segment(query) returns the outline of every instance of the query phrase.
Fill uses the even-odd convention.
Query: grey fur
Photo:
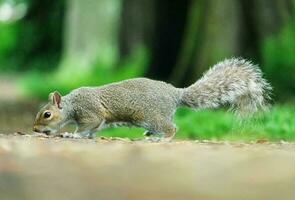
[[[209,71],[205,73],[203,77],[190,87],[181,89],[161,81],[157,81],[145,78],[139,78],[131,79],[98,87],[84,87],[76,89],[62,98],[61,103],[62,108],[60,112],[61,117],[60,122],[54,124],[65,124],[69,121],[74,121],[78,126],[77,133],[83,136],[90,136],[99,129],[114,125],[123,125],[143,127],[148,131],[149,135],[152,133],[164,133],[164,137],[169,140],[174,136],[176,129],[173,123],[173,116],[178,106],[186,106],[194,108],[214,108],[228,104],[236,108],[237,111],[246,112],[254,112],[265,107],[266,101],[269,97],[270,85],[262,78],[262,74],[258,67],[245,60],[236,58],[226,60],[215,65]]]
[[[258,67],[250,62],[243,59],[232,58],[219,63],[214,66],[204,74],[204,76],[191,86],[186,89],[183,96],[183,104],[190,107],[203,108],[215,108],[224,105],[229,105],[240,114],[254,113],[260,109],[264,109],[267,104],[267,102],[270,98],[269,94],[272,89],[270,85],[266,80],[262,78],[262,72]]]

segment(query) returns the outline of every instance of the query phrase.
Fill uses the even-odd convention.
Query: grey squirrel
[[[210,69],[194,84],[186,88],[176,88],[170,84],[160,81],[153,80],[146,78],[136,78],[97,87],[82,87],[74,90],[62,97],[57,91],[49,94],[48,104],[43,107],[37,114],[34,124],[34,131],[48,134],[54,134],[65,125],[72,122],[77,124],[77,128],[72,137],[92,137],[95,132],[105,127],[116,125],[121,125],[142,127],[146,129],[145,135],[150,136],[154,134],[158,134],[163,136],[165,140],[171,140],[176,132],[176,127],[173,122],[173,117],[175,112],[178,107],[183,106],[194,108],[216,108],[223,105],[230,105],[241,113],[252,113],[265,108],[271,90],[271,86],[266,80],[262,78],[262,73],[258,67],[250,62],[243,59],[234,58],[227,59],[215,65]]]

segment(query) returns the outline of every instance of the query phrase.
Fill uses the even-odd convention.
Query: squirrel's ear
[[[55,91],[51,93],[50,93],[48,98],[49,102],[50,102],[54,105],[56,105],[60,110],[61,108],[61,96],[59,92]]]

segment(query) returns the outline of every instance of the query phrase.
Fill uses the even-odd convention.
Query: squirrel
[[[61,96],[59,92],[56,91],[49,94],[48,103],[37,114],[34,124],[33,130],[36,132],[55,135],[59,129],[69,123],[76,123],[77,127],[72,137],[93,137],[94,133],[103,128],[114,125],[118,125],[142,127],[147,131],[143,134],[149,136],[156,134],[161,135],[164,140],[170,141],[175,134],[177,129],[173,122],[173,117],[177,108],[183,106],[194,108],[215,108],[225,105],[229,105],[240,113],[254,113],[267,107],[267,103],[270,98],[271,85],[262,77],[262,71],[255,65],[248,61],[241,58],[231,58],[218,63],[206,72],[200,79],[190,86],[186,88],[177,88],[170,84],[161,81],[153,80],[146,78],[136,78],[130,79],[97,87],[83,87],[75,89],[65,96]]]

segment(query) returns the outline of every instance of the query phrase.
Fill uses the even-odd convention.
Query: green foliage
[[[97,86],[109,83],[143,75],[148,61],[148,57],[145,49],[142,48],[137,50],[134,54],[125,59],[117,66],[106,66],[98,61],[94,65],[90,66],[90,70],[87,71],[82,69],[78,70],[74,67],[60,67],[57,71],[49,73],[43,73],[39,71],[32,71],[24,76],[20,81],[19,85],[23,90],[25,94],[35,96],[41,98],[46,99],[48,95],[51,91],[58,90],[63,94],[67,93],[73,89],[83,86]],[[71,62],[67,62],[62,65],[71,65]]]
[[[15,61],[14,63],[13,48],[14,50],[16,44],[15,43],[17,35],[18,29],[18,27],[16,23],[0,23],[0,64],[0,70],[8,70],[12,68],[15,69],[16,63]]]
[[[1,39],[0,51],[1,55],[10,50],[14,47],[15,37],[17,30],[15,24],[4,23],[0,23],[0,41]]]
[[[16,9],[18,4],[25,4],[23,5],[29,9],[18,19],[8,20],[4,22],[0,21],[0,71],[8,71],[12,72],[17,71],[26,71],[27,69],[52,71],[52,66],[57,66],[61,56],[62,46],[62,30],[65,1],[61,0],[54,3],[49,0],[45,1],[29,0],[6,0],[5,2],[11,5],[15,13],[21,12]]]
[[[200,139],[198,140],[210,139],[223,140],[221,139],[232,140],[243,140],[247,141],[254,140],[265,139],[273,141],[286,140],[291,141],[295,141],[295,118],[293,117],[295,110],[294,104],[288,105],[277,105],[272,108],[262,116],[242,120],[235,117],[232,113],[222,110],[203,110],[195,111],[184,108],[178,110],[176,114],[175,121],[179,129],[176,135],[176,138],[181,139]],[[144,131],[143,129],[135,128],[113,128],[109,129],[105,129],[98,134],[101,136],[124,137],[135,138],[141,138]]]
[[[288,22],[281,32],[277,35],[269,38],[264,41],[263,44],[262,52],[264,69],[268,78],[269,78],[274,87],[274,91],[275,95],[280,99],[284,99],[289,96],[294,94],[295,86],[294,81],[295,83],[295,58],[294,54],[295,44],[295,24],[294,20]]]

